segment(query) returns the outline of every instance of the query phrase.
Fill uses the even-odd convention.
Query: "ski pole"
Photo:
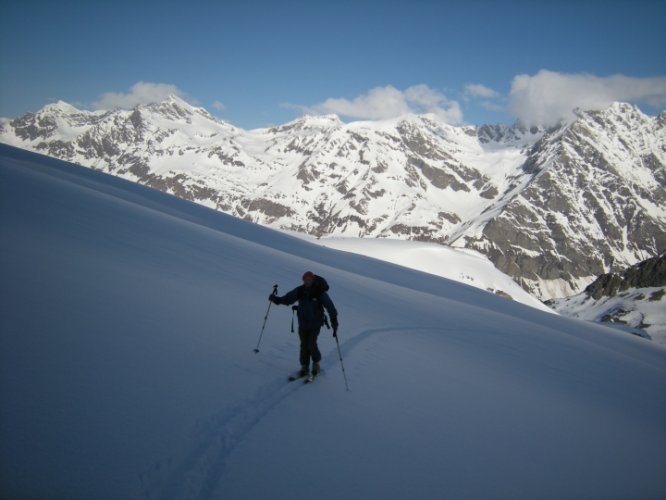
[[[336,341],[337,348],[341,365],[343,375],[346,388],[347,392],[350,392],[350,390],[347,379],[344,365],[340,347],[337,335],[337,328],[335,328],[334,331],[333,335]]]
[[[291,329],[291,333],[294,333],[294,315],[296,312],[298,308],[297,306],[292,306],[292,310]]]
[[[261,342],[266,323],[272,302],[269,299],[269,304],[264,318],[262,327],[256,348],[254,350],[255,353],[259,353],[259,346]],[[274,285],[273,290],[271,295],[277,295],[277,292],[278,284]]]

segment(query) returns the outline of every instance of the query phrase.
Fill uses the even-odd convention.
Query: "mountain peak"
[[[40,112],[52,113],[61,114],[78,114],[83,112],[83,111],[66,102],[62,100],[59,100],[55,102],[48,104],[41,109]]]
[[[618,118],[625,122],[628,121],[637,120],[644,121],[649,119],[650,117],[644,113],[636,106],[632,104],[624,102],[613,102],[607,107],[600,109],[583,110],[579,109],[573,110],[576,117],[575,123],[581,120],[591,119],[597,121],[601,118],[605,120]]]
[[[311,131],[324,130],[340,127],[344,124],[336,114],[316,115],[306,114],[293,121],[269,129],[272,133],[293,131],[298,130],[307,130]]]
[[[611,112],[621,114],[633,113],[637,112],[643,114],[638,107],[632,104],[624,102],[614,102],[607,108],[607,112]]]
[[[339,126],[343,124],[338,115],[334,114],[326,114],[324,115],[305,115],[298,120],[310,127],[324,127]]]
[[[186,107],[194,107],[182,98],[174,94],[170,94],[167,98],[162,101],[162,103],[181,106]]]
[[[180,97],[174,94],[169,94],[166,98],[162,100],[140,105],[137,107],[143,107],[141,106],[150,107],[160,108],[169,107],[174,107],[192,110],[195,108],[186,101]]]
[[[547,132],[541,127],[535,126],[528,127],[520,122],[517,122],[512,125],[498,124],[491,125],[487,124],[476,127],[476,133],[479,140],[482,144],[494,143],[507,145],[524,146],[535,143],[540,138]]]
[[[177,120],[184,119],[189,121],[190,117],[196,113],[197,109],[183,99],[175,95],[171,94],[165,99],[161,101],[137,106],[135,109],[143,109],[148,110],[158,115],[164,116],[170,120]]]

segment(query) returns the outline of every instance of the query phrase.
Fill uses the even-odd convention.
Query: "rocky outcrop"
[[[630,267],[621,273],[607,273],[602,275],[586,288],[584,292],[589,296],[598,300],[605,296],[611,297],[631,288],[666,287],[666,254],[662,254],[661,256],[648,259]]]

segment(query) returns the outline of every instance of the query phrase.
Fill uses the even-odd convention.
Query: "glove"
[[[281,303],[280,299],[277,295],[273,294],[271,294],[268,299],[268,300],[274,304],[278,305]]]
[[[332,317],[331,319],[331,323],[333,330],[333,337],[337,337],[337,333],[338,325],[339,325],[337,317]]]

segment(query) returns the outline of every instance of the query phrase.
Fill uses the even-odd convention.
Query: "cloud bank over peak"
[[[638,78],[619,75],[600,77],[589,74],[568,74],[542,70],[532,76],[523,74],[513,77],[509,98],[508,111],[517,119],[529,126],[533,125],[552,126],[561,121],[571,121],[574,117],[574,110],[578,108],[585,110],[605,109],[615,101],[638,103],[642,102],[657,107],[666,105],[666,77]]]
[[[542,69],[533,75],[520,74],[513,77],[508,95],[482,83],[469,83],[456,94],[465,105],[465,113],[483,109],[500,115],[501,119],[511,118],[529,126],[549,127],[575,119],[575,109],[590,110],[604,109],[617,101],[649,106],[653,110],[662,111],[666,106],[666,76],[640,78],[621,75],[615,75],[602,77],[586,73],[570,74]],[[465,125],[462,108],[458,100],[450,99],[442,92],[425,84],[417,84],[402,90],[390,85],[375,87],[354,98],[337,97],[328,99],[313,105],[285,104],[281,106],[313,115],[332,114],[351,120],[381,120],[394,118],[408,114],[433,114],[445,123],[452,125]],[[197,105],[184,91],[172,84],[139,81],[130,87],[127,92],[108,92],[101,95],[98,101],[92,103],[92,109],[131,109],[139,105],[165,101],[171,94]],[[227,111],[223,101],[214,100],[212,107],[219,112]]]
[[[171,95],[177,96],[187,101],[187,95],[175,85],[162,83],[155,83],[139,81],[130,87],[129,92],[123,93],[110,92],[102,94],[99,100],[93,103],[93,109],[101,110],[116,109],[131,109],[139,105],[160,102],[166,99]]]
[[[403,91],[390,85],[373,88],[366,93],[353,99],[339,98],[330,98],[313,106],[292,106],[307,113],[314,114],[334,114],[353,119],[379,120],[392,118],[411,113],[421,114],[428,113],[434,114],[447,123],[454,125],[462,123],[463,116],[458,102],[450,100],[442,93],[423,84],[411,86]]]
[[[568,74],[543,69],[533,75],[523,74],[514,76],[508,96],[482,83],[470,83],[462,89],[461,96],[468,106],[475,106],[510,116],[526,125],[549,127],[564,121],[573,121],[576,109],[590,110],[605,109],[614,102],[629,102],[635,104],[645,104],[658,109],[666,106],[666,77],[656,77],[642,78],[617,75],[602,77],[590,74]],[[458,101],[449,99],[442,93],[423,83],[400,90],[391,85],[373,88],[366,93],[352,99],[342,98],[330,98],[312,106],[290,106],[309,114],[334,114],[351,119],[381,120],[412,113],[417,114],[432,113],[448,124],[455,125],[463,124],[463,113]]]

